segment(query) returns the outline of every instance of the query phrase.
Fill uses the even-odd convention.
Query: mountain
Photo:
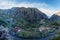
[[[12,15],[13,13],[15,17],[20,18],[25,18],[27,20],[32,21],[37,20],[35,21],[42,19],[47,19],[48,17],[43,13],[36,8],[12,8]]]
[[[50,18],[52,21],[56,21],[60,20],[60,12],[57,13],[52,15],[52,17]]]
[[[60,12],[57,13],[52,15],[52,18],[51,16],[50,20],[52,24],[52,25],[59,26],[60,26]]]
[[[46,14],[40,11],[36,8],[30,8],[18,7],[14,7],[10,9],[1,10],[6,14],[9,16],[9,17],[14,19],[14,22],[16,22],[16,25],[20,25],[25,26],[27,25],[30,26],[34,25],[37,26],[34,24],[38,23],[43,19],[45,20],[49,18],[45,15]],[[38,25],[39,24],[37,24],[37,25]]]

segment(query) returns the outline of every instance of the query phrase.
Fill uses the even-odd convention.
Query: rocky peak
[[[60,12],[59,12],[54,15],[60,16]]]

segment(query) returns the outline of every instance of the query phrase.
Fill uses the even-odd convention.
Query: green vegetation
[[[6,14],[2,12],[0,12],[0,25],[3,25],[5,27],[9,25],[10,24],[6,21],[5,20],[6,16],[5,18]]]
[[[3,21],[5,20],[0,18],[0,25],[3,25],[5,27],[9,25],[9,23],[5,21]]]
[[[60,20],[58,20],[51,23],[51,24],[56,26],[60,26]]]
[[[25,28],[23,29],[30,28],[36,28],[40,27],[40,26],[39,22],[31,23],[24,19],[19,20],[21,21],[16,21],[16,24],[14,24],[20,26],[20,28]]]
[[[27,31],[23,32],[19,32],[18,35],[19,36],[27,38],[30,37],[39,37],[39,35],[40,37],[39,32],[34,32],[30,31]]]
[[[60,35],[59,37],[55,37],[52,39],[49,40],[60,40]]]
[[[59,36],[55,37],[52,39],[49,40],[60,40],[60,32],[59,30],[58,33]]]

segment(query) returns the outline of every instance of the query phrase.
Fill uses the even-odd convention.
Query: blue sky
[[[60,0],[0,0],[0,9],[8,9],[14,7],[33,7],[37,8],[41,11],[45,13],[46,15],[50,16],[54,14],[55,13],[59,12],[60,10]]]

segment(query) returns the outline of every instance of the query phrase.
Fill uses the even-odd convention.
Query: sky
[[[60,10],[60,0],[0,0],[0,9],[9,9],[13,7],[27,7],[25,8],[31,7],[36,8],[43,12],[44,13],[49,17],[50,17],[55,13],[59,12]]]

